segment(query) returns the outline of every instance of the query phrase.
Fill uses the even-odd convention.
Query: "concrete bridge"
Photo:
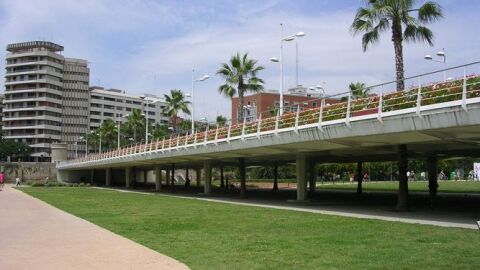
[[[338,162],[358,162],[358,192],[361,192],[362,176],[361,162],[372,161],[398,161],[400,177],[397,209],[403,210],[407,208],[408,184],[406,176],[408,158],[427,159],[431,195],[436,194],[437,158],[453,157],[480,156],[480,76],[465,76],[448,82],[420,85],[405,91],[377,95],[355,100],[350,97],[347,102],[325,106],[323,98],[321,108],[301,111],[299,107],[296,113],[279,115],[254,122],[214,129],[189,135],[173,137],[141,145],[137,145],[92,155],[75,160],[57,163],[58,180],[71,182],[89,179],[100,170],[107,186],[112,184],[112,179],[124,179],[126,188],[133,188],[136,181],[133,170],[153,171],[157,190],[162,189],[163,171],[170,176],[180,169],[194,169],[198,178],[202,174],[205,195],[211,193],[212,167],[238,166],[240,174],[240,196],[246,196],[246,166],[257,165],[275,166],[287,163],[296,163],[297,201],[307,200],[307,186],[314,192],[316,177],[316,164]]]

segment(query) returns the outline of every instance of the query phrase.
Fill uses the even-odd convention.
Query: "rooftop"
[[[63,51],[64,47],[55,43],[46,41],[27,41],[29,42],[24,42],[9,44],[7,46],[7,51],[11,52],[15,52],[15,51],[28,49],[37,48],[45,48],[49,50],[54,52]]]

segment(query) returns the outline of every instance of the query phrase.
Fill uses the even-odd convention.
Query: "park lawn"
[[[455,193],[480,193],[480,181],[454,181],[451,180],[447,181],[439,181],[439,185],[438,192]],[[398,191],[398,181],[386,181],[384,182],[365,182],[362,184],[363,190],[368,191]],[[320,190],[324,189],[345,190],[356,190],[357,186],[357,182],[351,183],[346,182],[341,184],[341,182],[334,184],[325,182],[324,184],[318,184],[317,187]],[[418,191],[428,192],[428,181],[409,181],[408,185],[409,191],[420,192]]]
[[[91,188],[57,187],[39,187],[35,188],[21,188],[21,190],[52,205],[185,263],[193,269],[476,269],[480,263],[480,234],[475,230],[447,228],[372,220],[347,218],[292,211],[243,206],[158,195],[149,195],[102,190]]]

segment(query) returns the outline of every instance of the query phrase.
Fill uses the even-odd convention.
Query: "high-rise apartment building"
[[[0,133],[2,133],[3,127],[2,129],[3,123],[3,110],[4,104],[3,106],[4,95],[2,94],[0,94]]]
[[[84,60],[66,58],[61,54],[63,47],[55,43],[42,41],[32,41],[7,45],[5,85],[4,116],[3,120],[5,138],[24,142],[30,145],[33,150],[29,161],[50,161],[51,143],[56,142],[63,142],[68,143],[71,157],[74,153],[74,145],[80,135],[88,133],[88,90],[89,74],[87,64]]]
[[[92,86],[90,89],[90,127],[92,130],[99,127],[104,120],[111,119],[116,122],[126,122],[126,116],[135,109],[139,109],[146,115],[148,120],[152,125],[154,124],[169,125],[169,118],[164,114],[162,112],[166,105],[164,100],[153,95],[135,95],[125,94],[124,91],[116,89],[106,89],[102,87]],[[153,101],[159,101],[154,103]]]

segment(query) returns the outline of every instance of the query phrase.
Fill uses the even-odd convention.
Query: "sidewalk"
[[[0,269],[115,269],[189,269],[185,265],[169,257],[163,255],[84,220],[69,214],[25,194],[6,185],[0,193],[0,250],[1,254]]]

